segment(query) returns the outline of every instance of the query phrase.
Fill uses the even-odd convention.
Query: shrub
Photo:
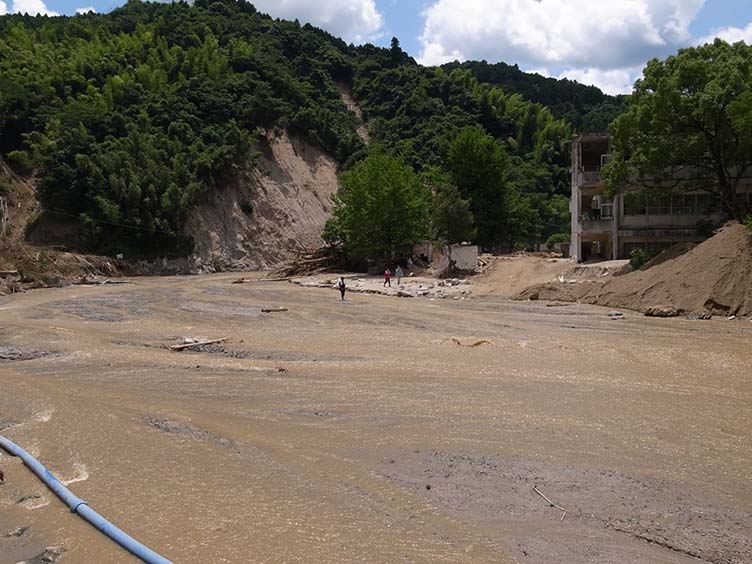
[[[555,233],[548,238],[546,242],[546,246],[549,250],[553,250],[554,246],[558,243],[566,243],[570,242],[570,233]]]
[[[630,265],[633,270],[638,270],[654,257],[656,253],[651,252],[647,249],[640,247],[636,247],[631,251],[629,261],[630,259]]]

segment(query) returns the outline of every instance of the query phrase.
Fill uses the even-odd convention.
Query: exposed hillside
[[[349,167],[373,150],[397,152],[418,172],[445,164],[449,145],[463,127],[479,126],[500,143],[508,157],[504,179],[529,225],[519,231],[532,240],[566,228],[567,143],[572,129],[543,106],[474,79],[469,70],[419,67],[394,41],[391,49],[354,47],[314,27],[268,17],[243,0],[198,0],[194,4],[130,2],[110,13],[49,18],[8,15],[0,17],[0,152],[14,162],[18,173],[35,175],[38,198],[45,211],[65,219],[67,233],[75,235],[78,248],[134,256],[199,253],[209,256],[216,245],[263,247],[274,231],[248,226],[247,213],[226,216],[242,224],[229,226],[210,243],[194,225],[207,206],[226,207],[228,194],[265,170],[284,170],[297,165],[277,160],[273,166],[263,152],[265,131],[283,130],[340,169]],[[321,226],[318,211],[310,215],[304,197],[296,204],[275,200],[289,212],[279,234],[292,225],[311,224],[275,240],[280,250],[315,240],[307,235]],[[248,192],[250,208],[265,210],[264,190]],[[293,194],[307,172],[289,185],[283,179],[277,185]],[[228,249],[227,256],[250,256],[249,252]]]
[[[285,259],[289,251],[315,247],[322,244],[321,235],[332,206],[331,198],[337,188],[337,163],[325,152],[299,137],[280,130],[268,132],[259,144],[260,154],[257,169],[243,173],[233,183],[203,195],[188,218],[186,228],[195,241],[195,253],[200,260],[216,269],[240,268],[251,269],[264,269]]]

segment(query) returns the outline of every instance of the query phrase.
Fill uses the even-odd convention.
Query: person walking
[[[397,284],[399,287],[401,280],[401,279],[404,275],[404,273],[400,265],[398,265],[395,271],[395,275],[397,279]]]
[[[345,301],[346,284],[344,279],[345,278],[341,276],[337,284],[337,288],[339,289],[341,296],[341,301]]]
[[[388,286],[391,287],[391,272],[389,268],[387,267],[384,272],[384,282],[383,286],[386,287]]]

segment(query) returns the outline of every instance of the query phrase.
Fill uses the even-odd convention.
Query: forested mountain
[[[44,207],[80,219],[84,244],[98,251],[190,249],[182,234],[186,216],[203,193],[233,182],[239,171],[253,166],[258,131],[273,127],[285,128],[323,147],[346,170],[373,152],[397,154],[417,173],[444,171],[453,141],[468,128],[492,139],[503,155],[503,175],[494,181],[505,188],[514,204],[498,234],[481,242],[487,246],[530,241],[567,228],[568,142],[572,135],[571,112],[589,111],[604,103],[595,91],[571,97],[552,93],[551,103],[562,120],[542,104],[543,92],[514,94],[513,87],[499,88],[472,66],[422,68],[393,41],[391,49],[350,45],[315,27],[269,18],[244,0],[197,0],[194,4],[130,2],[110,13],[51,18],[8,15],[0,17],[0,152],[39,178],[39,197]],[[357,132],[361,120],[343,104],[336,83],[347,83],[363,113],[372,144],[366,145]]]
[[[626,95],[612,96],[605,94],[595,86],[584,85],[572,80],[545,77],[535,73],[522,72],[517,65],[510,65],[503,62],[491,63],[484,61],[451,62],[442,66],[445,70],[468,69],[478,81],[499,87],[507,92],[519,94],[527,100],[545,105],[558,118],[563,118],[570,122],[577,131],[605,131],[612,120],[625,110],[628,99]]]

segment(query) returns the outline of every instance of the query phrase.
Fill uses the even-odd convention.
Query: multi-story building
[[[572,188],[570,204],[571,220],[571,233],[570,254],[579,262],[590,260],[605,260],[627,258],[635,247],[644,247],[655,251],[676,243],[702,241],[707,235],[707,226],[720,223],[726,218],[719,200],[710,194],[701,192],[687,192],[656,198],[636,188],[620,191],[613,199],[607,198],[600,171],[610,158],[610,137],[608,133],[589,133],[578,136],[572,144]],[[752,209],[752,182],[742,186],[736,196],[747,209]]]

